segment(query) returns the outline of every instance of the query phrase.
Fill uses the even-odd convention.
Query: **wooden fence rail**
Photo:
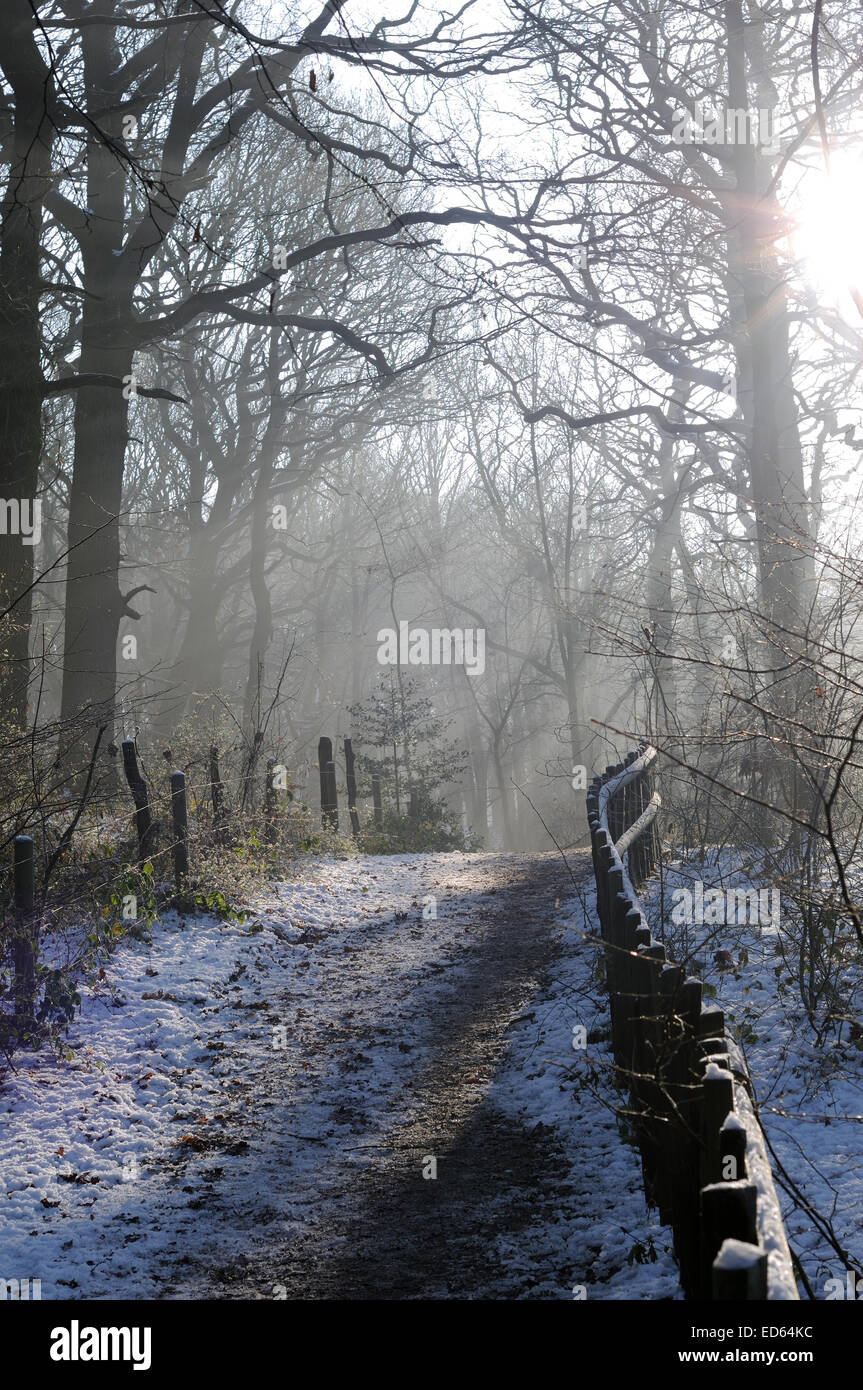
[[[595,778],[586,796],[599,920],[603,940],[615,1066],[628,1082],[641,1153],[645,1191],[664,1223],[672,1227],[682,1285],[688,1299],[798,1299],[785,1231],[761,1130],[750,1102],[751,1086],[742,1058],[726,1031],[723,1011],[702,1003],[702,983],[666,959],[665,946],[652,937],[636,890],[659,865],[658,816],[661,802],[653,784],[657,750],[645,744]]]

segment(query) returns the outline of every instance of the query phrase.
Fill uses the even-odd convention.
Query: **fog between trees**
[[[840,228],[859,136],[858,16],[829,5],[817,16],[787,5],[501,3],[449,12],[271,6],[9,0],[0,50],[4,191],[0,253],[0,404],[6,533],[0,537],[4,705],[9,726],[10,837],[33,819],[40,796],[62,805],[84,785],[116,787],[121,739],[134,737],[150,761],[199,758],[207,746],[284,764],[294,798],[316,805],[318,738],[331,737],[342,798],[344,735],[356,745],[359,801],[369,813],[374,766],[388,806],[415,790],[443,802],[450,832],[496,848],[583,842],[582,780],[635,738],[653,738],[667,754],[668,794],[684,836],[721,837],[751,809],[759,839],[805,856],[857,821],[858,561],[855,518],[861,312],[853,265],[838,288],[822,274],[840,253],[805,239],[826,170]],[[39,763],[39,796],[18,779],[23,748]],[[398,728],[362,746],[387,699]],[[381,656],[406,624],[397,664]],[[857,929],[852,893],[842,908]]]

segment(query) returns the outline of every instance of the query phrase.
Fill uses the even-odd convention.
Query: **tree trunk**
[[[801,671],[807,652],[807,581],[811,573],[809,518],[789,344],[789,326],[785,276],[774,251],[775,209],[771,193],[772,172],[768,157],[754,146],[741,141],[733,147],[737,189],[729,207],[731,273],[738,283],[744,318],[737,335],[741,374],[744,378],[743,405],[748,428],[749,477],[756,523],[763,638],[758,644],[756,665],[765,669],[763,698],[779,720],[797,714],[802,684],[788,669],[796,662]],[[747,60],[757,73],[764,61],[752,28],[744,25],[741,0],[726,0],[729,105],[734,109],[748,109]],[[776,797],[779,805],[793,805],[798,795],[793,758],[776,758],[774,742],[766,740],[761,752],[765,790]]]
[[[126,169],[98,133],[91,132],[88,143],[87,205],[93,211],[81,243],[85,290],[79,372],[110,375],[118,385],[88,386],[77,391],[75,410],[75,455],[70,497],[68,542],[71,550],[67,568],[62,714],[68,720],[86,710],[81,736],[89,743],[93,725],[106,723],[112,733],[116,680],[116,646],[121,618],[128,610],[119,588],[120,530],[125,454],[128,441],[128,401],[119,386],[132,375],[133,350],[126,330],[132,319],[132,298],[136,272],[120,264],[126,221]],[[114,31],[108,24],[88,26],[83,37],[88,108],[100,108],[118,60]],[[107,135],[120,134],[120,117],[111,113],[100,122]]]
[[[272,604],[266,572],[266,564],[269,538],[270,490],[274,475],[275,460],[279,451],[279,441],[286,412],[280,389],[278,334],[274,329],[270,336],[267,379],[269,388],[269,417],[258,455],[258,471],[253,504],[250,541],[250,583],[255,609],[255,619],[250,646],[244,710],[245,727],[251,727],[252,718],[260,719],[260,709],[255,712],[260,680],[264,671],[267,652],[272,641],[273,631]]]
[[[67,569],[62,717],[67,720],[87,709],[86,725],[107,722],[112,727],[116,680],[116,649],[121,617],[128,612],[119,586],[121,509],[125,452],[128,440],[127,403],[120,391],[105,387],[86,387],[79,392],[75,412],[75,460],[70,498],[68,542],[71,549]],[[85,323],[93,315],[86,312],[80,369],[86,372],[105,372],[122,377],[131,373],[132,354],[104,345],[104,324]]]
[[[2,70],[15,96],[15,123],[8,180],[0,220],[0,445],[4,501],[29,502],[31,523],[38,486],[42,441],[42,371],[40,357],[40,251],[44,197],[49,185],[55,128],[50,112],[55,97],[53,81],[34,40],[34,12],[27,0],[9,0],[4,8]],[[0,611],[19,599],[8,616],[0,621],[0,702],[5,715],[21,728],[25,725],[29,662],[29,638],[33,593],[24,594],[34,577],[34,548],[19,534],[7,533],[0,536]]]
[[[515,838],[513,826],[513,811],[508,780],[505,773],[500,744],[503,730],[497,730],[492,741],[492,756],[498,790],[502,819],[503,848],[508,850],[515,847]]]
[[[675,610],[673,600],[673,582],[675,570],[675,549],[679,534],[681,497],[674,468],[675,436],[664,432],[660,437],[657,463],[662,504],[661,514],[656,524],[648,557],[646,604],[649,616],[650,642],[648,653],[650,680],[648,691],[649,733],[661,739],[678,731],[676,663],[674,657],[675,627]],[[679,419],[691,389],[686,382],[674,384],[669,417],[674,420]]]
[[[473,830],[485,841],[488,834],[488,779],[487,752],[479,728],[475,726],[470,738],[470,765],[472,776],[472,799]]]
[[[248,670],[244,706],[244,727],[251,728],[254,721],[260,719],[259,682],[264,671],[266,655],[272,639],[272,604],[266,573],[267,542],[268,538],[267,519],[268,490],[273,469],[266,469],[262,461],[257,485],[251,525],[249,568],[250,586],[254,602],[255,618],[249,650]]]

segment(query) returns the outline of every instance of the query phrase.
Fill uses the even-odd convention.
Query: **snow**
[[[565,904],[562,961],[535,1006],[536,1028],[514,1032],[507,1064],[495,1085],[497,1099],[571,1135],[572,1164],[569,1178],[582,1192],[582,1209],[568,1220],[563,1233],[570,1244],[594,1252],[590,1273],[596,1282],[587,1284],[587,1297],[632,1300],[682,1297],[677,1266],[671,1252],[671,1232],[646,1210],[638,1151],[622,1141],[614,1109],[623,1099],[614,1089],[610,1023],[603,983],[596,973],[597,945],[586,938],[596,930],[595,892],[591,889],[584,897]],[[572,1049],[572,1025],[584,1025],[589,1045],[583,1052]],[[573,1115],[573,1088],[569,1078],[575,1081],[579,1111]],[[644,1263],[626,1261],[636,1246]],[[561,1063],[568,1050],[568,1068]]]
[[[43,1298],[212,1297],[213,1270],[248,1260],[255,1272],[244,1297],[278,1297],[260,1251],[315,1241],[343,1200],[347,1177],[378,1162],[394,1125],[416,1111],[419,1074],[432,1036],[436,1010],[458,984],[492,890],[459,892],[460,875],[494,884],[495,855],[448,854],[310,860],[297,877],[260,896],[251,925],[169,914],[153,926],[149,941],[123,939],[100,976],[79,982],[82,1006],[70,1029],[67,1059],[42,1052],[17,1054],[0,1082],[0,1278],[41,1278]],[[588,1298],[680,1297],[669,1233],[644,1209],[638,1155],[620,1136],[607,1035],[579,1053],[572,1048],[573,1023],[585,1024],[589,1038],[609,1026],[592,942],[584,938],[593,900],[576,896],[561,903],[559,966],[537,984],[528,1008],[510,1021],[505,1054],[494,1075],[475,1078],[476,1092],[527,1125],[550,1127],[568,1165],[569,1198],[561,1198],[559,1221],[515,1234],[493,1227],[490,1237],[518,1276],[531,1272],[523,1296],[570,1299],[575,1295],[560,1271],[579,1266]],[[409,1008],[425,1022],[411,1033],[401,1023]],[[422,914],[431,894],[437,898],[437,918]]]
[[[793,1272],[784,1222],[784,1215],[760,1128],[745,1085],[735,1080],[734,1093],[735,1107],[741,1126],[745,1128],[747,1135],[745,1158],[748,1180],[756,1185],[757,1191],[756,1217],[760,1244],[767,1253],[768,1263],[768,1295],[771,1300],[794,1300],[799,1297]],[[738,1062],[737,1070],[742,1074],[742,1059],[733,1040],[729,1045],[729,1055]],[[731,1117],[725,1123],[727,1127],[735,1117]]]
[[[763,1253],[757,1246],[732,1238],[727,1238],[723,1243],[713,1264],[726,1271],[747,1269],[757,1264]]]

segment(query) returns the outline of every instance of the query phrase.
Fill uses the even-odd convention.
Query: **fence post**
[[[329,812],[328,819],[333,829],[337,831],[339,827],[339,820],[335,763],[331,760],[326,765],[326,770],[328,789]]]
[[[745,1127],[733,1111],[726,1116],[720,1131],[720,1165],[724,1179],[726,1168],[730,1168],[734,1180],[749,1177],[745,1158],[747,1139]]]
[[[699,1176],[700,1150],[699,1105],[702,1083],[700,1069],[695,1070],[697,1056],[696,1031],[701,1015],[701,981],[684,978],[681,966],[666,964],[660,973],[657,1017],[654,1023],[656,1081],[654,1101],[665,1120],[654,1129],[657,1164],[656,1195],[662,1220],[673,1226],[674,1246],[681,1272],[681,1285],[690,1297],[697,1292],[699,1275]]]
[[[274,770],[277,764],[275,758],[269,758],[267,762],[267,766],[265,786],[265,838],[267,843],[274,843],[277,838],[277,822],[276,818],[277,808],[276,790],[274,786]]]
[[[171,792],[173,835],[173,857],[176,892],[182,894],[188,875],[187,826],[187,811],[185,777],[183,771],[175,770],[171,775]]]
[[[609,945],[607,953],[607,975],[612,984],[609,994],[613,1049],[617,1065],[625,1065],[627,1057],[627,1026],[629,1019],[627,1008],[630,998],[627,986],[629,959],[625,953],[633,944],[632,924],[628,918],[634,904],[622,893],[622,876],[619,870],[612,869],[606,877],[611,896],[608,930],[606,934]]]
[[[701,1076],[697,1058],[697,1036],[702,1013],[702,981],[694,977],[687,977],[679,988],[676,1003],[676,1015],[680,1020],[681,1035],[677,1053],[676,1068],[681,1087],[678,1105],[680,1120],[679,1143],[679,1162],[676,1169],[672,1201],[675,1217],[675,1246],[681,1269],[681,1282],[688,1296],[697,1296],[699,1276],[699,1179],[700,1145],[699,1111],[701,1092]]]
[[[335,771],[332,749],[332,741],[323,735],[318,742],[318,758],[320,781],[322,824],[338,831],[338,810]]]
[[[27,913],[33,910],[35,902],[35,866],[34,843],[31,836],[19,835],[14,840],[14,899],[16,911]]]
[[[32,1023],[35,988],[35,967],[37,948],[36,932],[33,919],[35,900],[35,866],[34,843],[30,836],[20,835],[14,839],[14,891],[15,933],[13,938],[14,1002],[16,1021],[27,1030],[27,1025]]]
[[[712,1291],[714,1261],[724,1242],[730,1238],[754,1245],[758,1244],[757,1225],[757,1187],[743,1179],[733,1182],[721,1182],[703,1187],[701,1194],[702,1262],[702,1298],[709,1299]]]
[[[374,821],[376,828],[380,829],[383,825],[383,814],[381,790],[381,778],[378,772],[372,774],[371,781],[374,815]]]
[[[357,791],[355,771],[355,757],[352,746],[352,741],[350,737],[345,737],[344,746],[348,808],[352,832],[354,839],[358,839],[360,828],[359,819],[356,805]]]
[[[720,1136],[723,1125],[729,1113],[733,1113],[733,1078],[731,1073],[721,1068],[714,1062],[707,1062],[703,1083],[702,1122],[701,1132],[702,1142],[702,1154],[701,1181],[702,1187],[722,1181]]]
[[[682,1098],[680,1065],[681,1041],[680,1022],[675,1011],[676,1001],[684,981],[683,968],[675,964],[666,964],[662,971],[659,983],[660,1004],[657,1034],[659,1047],[660,1081],[665,1123],[657,1129],[657,1142],[659,1150],[657,1197],[662,1224],[674,1225],[674,1210],[675,1177],[680,1157],[680,1102]]]
[[[640,948],[639,952],[642,980],[640,1002],[642,1014],[641,1022],[642,1060],[643,1073],[647,1079],[641,1092],[645,1105],[640,1131],[645,1188],[649,1204],[658,1204],[660,1162],[658,1133],[661,1129],[665,1106],[660,1074],[661,1060],[661,1047],[664,1031],[662,1018],[661,977],[666,961],[665,947],[651,938],[648,945]]]
[[[130,738],[122,741],[122,757],[125,776],[135,804],[135,822],[138,841],[139,862],[143,863],[153,851],[157,828],[152,819],[147,786],[138,764],[135,740]]]
[[[712,1267],[712,1298],[717,1301],[766,1301],[768,1296],[767,1267],[767,1253],[762,1247],[728,1237],[723,1243]]]
[[[627,909],[623,921],[619,939],[622,952],[619,956],[619,990],[617,1004],[620,1021],[621,1050],[615,1057],[618,1066],[631,1071],[635,1044],[635,1029],[634,1004],[639,963],[637,956],[637,934],[643,923],[642,912],[627,899],[623,899]]]
[[[620,943],[619,936],[626,913],[629,909],[630,904],[623,894],[623,873],[609,849],[609,865],[605,877],[607,900],[606,906],[607,914],[607,938],[612,948],[609,952],[607,973],[611,983],[611,992],[615,995],[620,992],[622,961],[619,949]]]

